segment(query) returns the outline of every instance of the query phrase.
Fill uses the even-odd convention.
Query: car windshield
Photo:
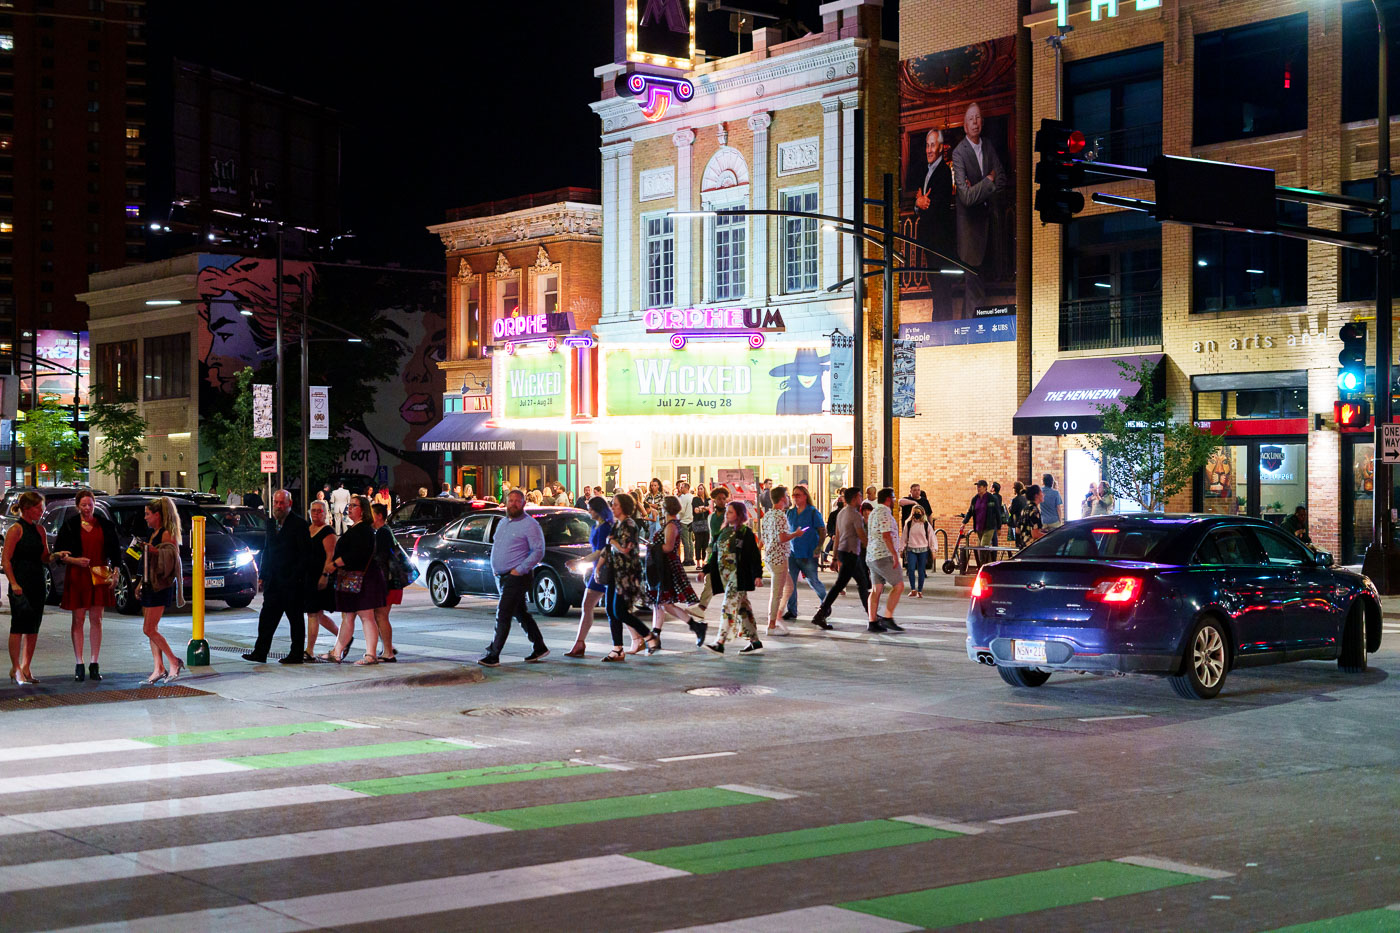
[[[593,524],[592,518],[580,514],[556,514],[539,518],[547,546],[588,545]]]
[[[1116,525],[1098,524],[1091,522],[1077,522],[1055,531],[1025,548],[1016,555],[1018,559],[1034,559],[1057,558],[1097,560],[1129,560],[1158,561],[1166,549],[1165,544],[1175,529],[1127,523]]]

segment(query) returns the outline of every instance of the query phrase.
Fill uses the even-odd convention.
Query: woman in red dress
[[[101,680],[98,658],[100,653],[102,630],[101,626],[104,609],[115,606],[113,579],[121,558],[115,526],[106,515],[96,510],[92,490],[81,490],[75,500],[77,513],[64,522],[57,535],[55,559],[67,564],[61,606],[72,612],[71,635],[76,660],[75,681]],[[90,659],[85,678],[84,663],[84,617],[90,624]]]

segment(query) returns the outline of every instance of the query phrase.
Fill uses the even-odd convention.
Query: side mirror
[[[1334,566],[1335,560],[1331,553],[1323,551],[1315,551],[1313,559],[1316,565],[1329,568]]]

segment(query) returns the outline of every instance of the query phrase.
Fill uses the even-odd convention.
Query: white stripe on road
[[[142,918],[130,921],[115,921],[65,928],[58,933],[291,933],[315,929],[315,927],[284,916],[280,916],[257,905],[236,906]]]
[[[919,815],[915,814],[895,817],[890,820],[925,826],[966,835],[976,835],[986,832],[984,828],[956,821],[930,816]]]
[[[143,750],[148,751],[156,747],[150,744],[128,739],[99,740],[6,748],[0,748],[0,762],[21,761],[76,755],[82,755]]]
[[[735,784],[718,785],[718,789],[727,790],[776,800],[795,799],[798,795],[793,793],[776,789],[758,786]]]
[[[192,871],[363,850],[389,846],[432,842],[509,831],[505,828],[456,816],[445,816],[414,820],[380,823],[124,853],[0,866],[0,894],[100,881],[127,879],[144,875]]]
[[[248,766],[221,759],[207,759],[62,773],[53,773],[0,779],[0,795],[32,791],[49,791],[61,789],[147,781],[255,770]]]
[[[671,762],[695,760],[710,758],[733,756],[739,754],[735,751],[721,751],[723,752],[704,753],[680,756],[666,757],[655,759],[659,762],[667,763]]]
[[[922,929],[905,923],[828,905],[793,910],[715,923],[669,930],[665,933],[905,933]]]
[[[1152,718],[1147,714],[1125,714],[1123,715],[1102,716],[1098,717],[1079,718],[1078,721],[1086,723],[1104,721],[1121,720],[1141,718]]]
[[[1148,856],[1130,856],[1116,859],[1114,861],[1137,866],[1181,873],[1214,880],[1233,877],[1233,872],[1214,869]]]
[[[81,827],[100,826],[286,806],[292,807],[326,801],[358,798],[366,795],[330,784],[312,784],[283,788],[142,802],[33,812],[0,817],[0,836],[48,830],[63,830]]]
[[[1051,818],[1076,814],[1075,810],[1057,810],[1044,812],[996,819],[986,821],[995,825],[1005,825]]]

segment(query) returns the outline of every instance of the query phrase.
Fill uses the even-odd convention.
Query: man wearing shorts
[[[869,632],[904,631],[893,619],[894,611],[904,588],[899,556],[902,550],[898,527],[894,519],[891,507],[894,499],[894,489],[887,487],[879,490],[876,499],[877,503],[871,513],[867,526],[867,565],[870,571],[872,590],[868,604]],[[886,584],[891,587],[885,616],[879,615],[880,596]]]

